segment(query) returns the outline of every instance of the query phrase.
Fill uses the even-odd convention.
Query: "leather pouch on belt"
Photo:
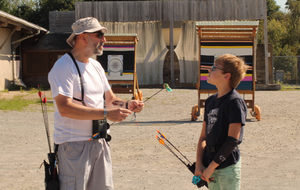
[[[93,120],[92,125],[93,123],[92,130],[92,135],[93,139],[98,139],[103,138],[107,139],[107,131],[109,128],[109,124],[104,120]]]

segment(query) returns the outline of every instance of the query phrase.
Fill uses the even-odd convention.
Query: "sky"
[[[278,5],[282,8],[280,9],[283,9],[285,8],[285,4],[287,0],[275,0],[277,5]]]

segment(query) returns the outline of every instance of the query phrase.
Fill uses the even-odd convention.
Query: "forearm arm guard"
[[[221,147],[219,151],[217,153],[214,158],[214,161],[218,164],[220,164],[226,160],[226,159],[230,154],[237,146],[238,144],[238,140],[232,137],[228,136],[226,141],[225,142]]]

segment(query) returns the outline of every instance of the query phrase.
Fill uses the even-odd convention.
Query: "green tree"
[[[294,2],[300,1],[300,0],[287,0],[286,4],[285,2],[286,8],[291,9],[291,7],[289,6],[292,6],[293,1]]]
[[[275,0],[267,0],[267,16],[268,20],[274,19],[274,18],[279,16],[277,15],[281,13],[279,13],[280,8],[281,7],[277,5]]]
[[[285,24],[280,21],[273,19],[269,21],[268,22],[268,43],[272,44],[273,46],[273,54],[276,55],[280,55],[282,50],[286,43],[286,39],[288,35]]]
[[[37,2],[37,6],[36,15],[37,15],[33,21],[32,19],[32,22],[47,29],[49,29],[49,11],[56,11],[54,10],[61,11],[74,11],[75,9],[75,4],[74,0],[40,0]]]
[[[30,0],[25,2],[26,1],[21,2],[21,4],[15,4],[10,11],[10,15],[11,14],[15,16],[23,19],[30,22],[34,19],[36,7],[36,3],[35,2],[31,0],[30,2]]]
[[[292,47],[292,51],[296,53],[298,56],[300,53],[300,46],[299,42],[300,38],[300,1],[288,1],[289,10],[290,10],[288,14],[287,15],[288,20],[287,21],[287,30],[289,35],[287,37],[287,43]]]
[[[269,23],[271,20],[275,20],[282,21],[286,20],[286,17],[284,13],[280,11],[280,6],[277,5],[275,1],[276,0],[267,0],[267,10],[268,28],[268,32],[269,30]],[[258,43],[263,43],[264,35],[263,31],[264,25],[264,20],[260,20],[259,25],[258,39]],[[267,39],[270,40],[270,38]],[[278,38],[277,39],[278,41]]]
[[[8,13],[10,11],[9,6],[10,8],[10,4],[8,0],[0,0],[0,10]]]

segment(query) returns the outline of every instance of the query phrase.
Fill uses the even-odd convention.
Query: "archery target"
[[[130,81],[134,80],[135,55],[134,46],[130,45],[131,46],[113,46],[105,45],[104,50],[103,48],[103,53],[101,56],[97,56],[97,59],[100,63],[105,71],[107,79],[110,81],[119,81],[117,80],[123,81],[127,80]]]
[[[123,55],[108,55],[108,76],[123,76]]]

